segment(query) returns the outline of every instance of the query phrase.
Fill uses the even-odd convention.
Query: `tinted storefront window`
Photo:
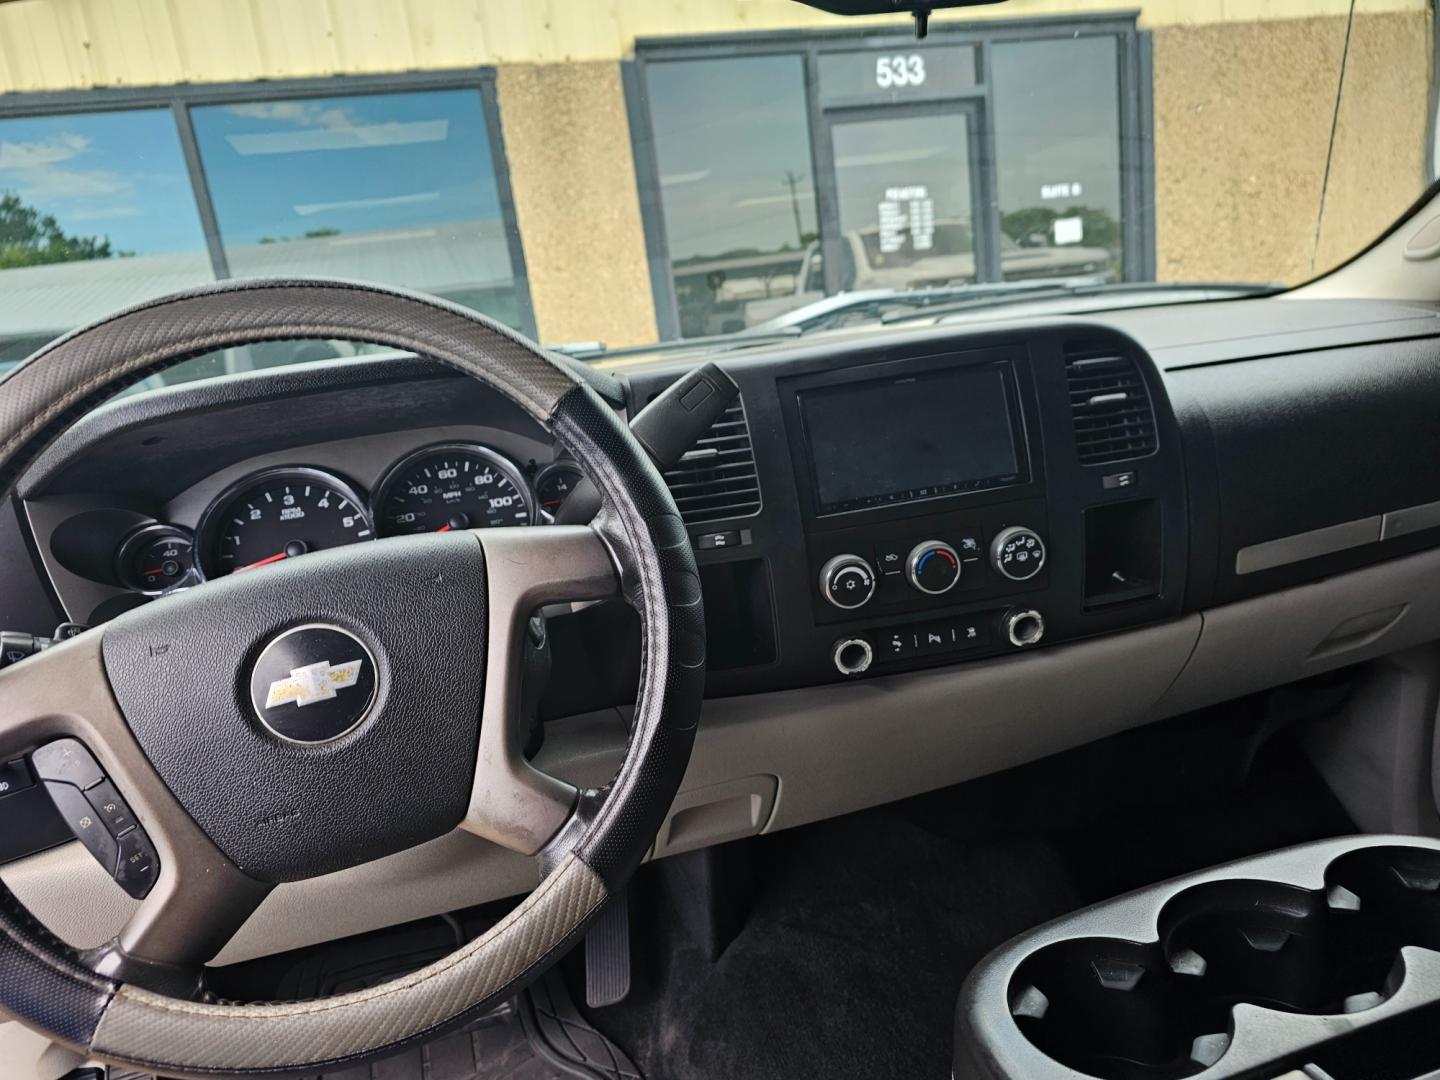
[[[0,297],[0,364],[18,360],[62,332],[132,304],[211,280],[213,274],[174,123],[168,108],[118,112],[44,116],[0,120]]]
[[[665,229],[682,335],[691,336],[730,332],[762,320],[770,306],[780,310],[795,306],[795,293],[819,290],[819,243],[802,59],[799,55],[656,63],[648,66],[647,79]]]
[[[1116,279],[1124,277],[1121,253],[1120,131],[1117,41],[1113,36],[995,44],[991,50],[994,128],[1001,235],[1001,273],[1007,279],[1097,273]]]
[[[332,275],[389,283],[444,297],[526,330],[480,95],[476,90],[457,89],[203,106],[193,110],[193,122],[229,269],[233,276]]]
[[[932,116],[893,117],[836,122],[832,129],[842,262],[841,289],[905,288],[976,281],[968,116],[963,112],[948,112]]]

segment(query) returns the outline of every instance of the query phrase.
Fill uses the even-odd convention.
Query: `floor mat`
[[[1046,920],[1144,884],[1256,852],[1355,830],[1293,743],[1280,739],[1243,775],[1236,769],[1254,726],[1230,712],[1176,728],[1156,728],[933,794],[751,842],[763,888],[740,932],[714,963],[676,928],[674,914],[637,907],[634,937],[654,950],[637,958],[636,991],[622,1004],[589,1012],[597,1025],[630,1052],[647,1076],[678,1080],[766,1080],[804,1076],[944,1079],[951,1073],[954,1005],[968,970],[992,948]]]
[[[647,1076],[715,1080],[796,1077],[946,1077],[949,1069],[953,1007],[963,974],[999,941],[1078,906],[1079,898],[1057,850],[1042,842],[963,847],[914,824],[895,811],[877,810],[774,839],[760,856],[767,887],[739,935],[713,965],[698,947],[670,936],[660,978],[646,983],[620,1006],[592,1011],[596,1024],[631,1051]]]
[[[642,1080],[639,1071],[622,1050],[594,1028],[576,1008],[559,973],[552,971],[521,994],[459,1031],[385,1059],[339,1071],[309,1076],[303,1080],[578,1080]]]

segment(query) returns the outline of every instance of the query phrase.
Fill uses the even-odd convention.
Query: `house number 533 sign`
[[[878,87],[884,89],[919,86],[925,83],[927,74],[924,55],[917,53],[876,56],[875,65],[875,82]]]

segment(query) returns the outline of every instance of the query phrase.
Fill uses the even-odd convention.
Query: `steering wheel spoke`
[[[545,604],[603,600],[620,596],[619,573],[607,545],[594,528],[587,526],[553,526],[540,529],[497,529],[476,531],[485,553],[489,618],[484,709],[470,806],[461,827],[521,854],[534,855],[565,826],[576,806],[578,792],[573,786],[537,769],[524,757],[520,702],[523,658],[532,615]]]
[[[0,757],[30,753],[37,780],[47,786],[65,823],[116,879],[143,900],[116,938],[81,958],[99,974],[150,983],[158,980],[170,988],[193,979],[200,965],[215,955],[271,888],[244,875],[215,847],[171,795],[136,742],[112,694],[102,662],[103,628],[96,628],[0,671]]]

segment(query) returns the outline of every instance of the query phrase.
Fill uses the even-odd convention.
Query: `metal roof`
[[[514,283],[503,226],[496,219],[423,228],[356,233],[256,244],[227,246],[226,253],[234,277],[339,277],[380,282],[439,295],[453,294],[462,290],[508,289]],[[215,280],[205,252],[131,256],[0,270],[0,339],[53,336],[139,302]]]

